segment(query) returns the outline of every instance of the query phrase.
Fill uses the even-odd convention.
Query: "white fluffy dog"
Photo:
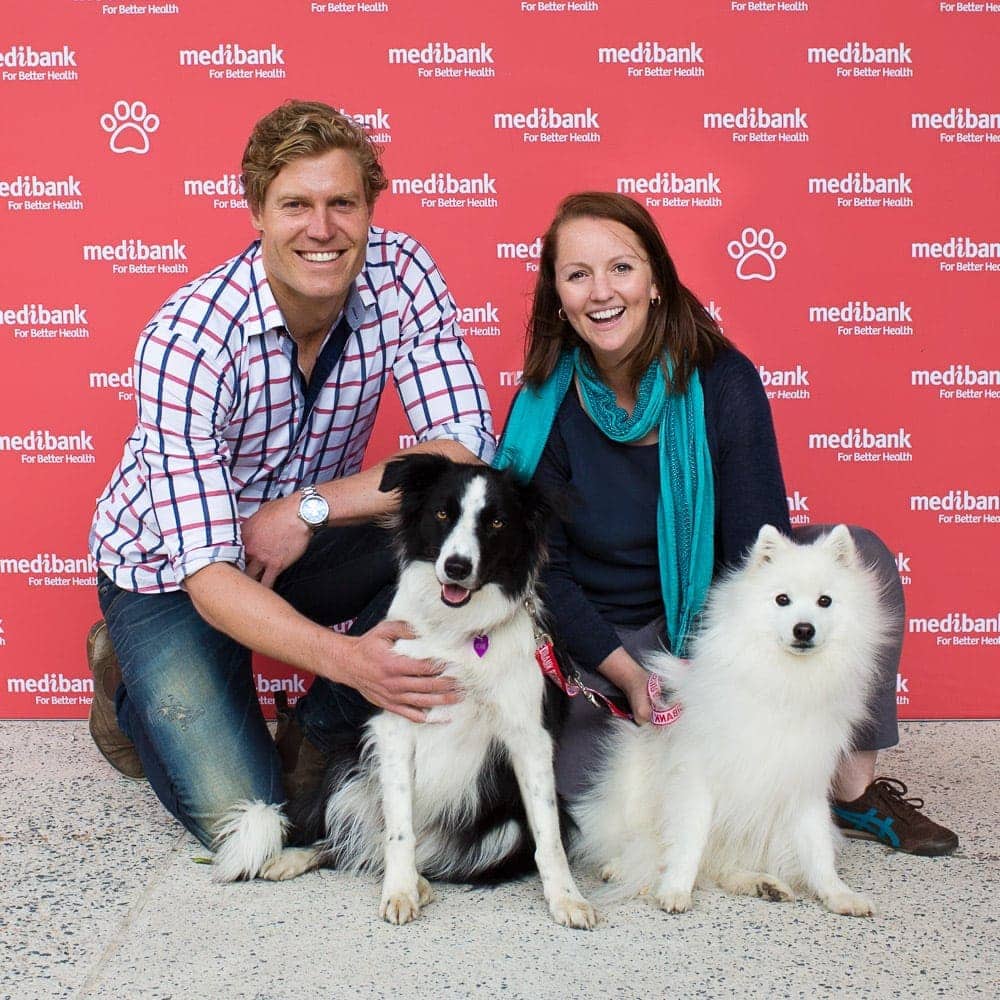
[[[664,729],[617,726],[598,783],[573,812],[581,830],[580,853],[629,896],[647,886],[658,906],[669,913],[689,910],[696,880],[733,892],[786,902],[800,889],[817,896],[833,913],[871,917],[874,906],[840,880],[834,864],[839,836],[830,815],[829,790],[838,761],[851,749],[852,730],[864,718],[878,650],[889,628],[875,573],[861,564],[849,530],[841,524],[811,545],[797,545],[765,524],[743,567],[720,580],[711,590],[689,664],[662,653],[647,665],[664,679],[683,709],[678,721]]]

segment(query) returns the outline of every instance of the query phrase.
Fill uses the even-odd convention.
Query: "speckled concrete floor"
[[[289,883],[215,886],[208,867],[193,862],[204,851],[162,812],[147,785],[119,778],[93,750],[84,722],[0,722],[0,764],[4,773],[0,813],[0,997],[28,1000],[55,998],[204,998],[208,1000],[491,996],[543,998],[614,997],[1000,997],[1000,749],[1000,723],[906,723],[902,745],[885,755],[882,770],[901,778],[928,800],[930,814],[958,830],[963,846],[949,859],[918,859],[854,840],[846,845],[840,865],[846,881],[872,897],[881,912],[873,921],[832,916],[811,900],[782,905],[702,891],[692,912],[669,917],[641,901],[613,909],[594,933],[568,931],[550,923],[536,879],[490,890],[438,886],[438,899],[415,924],[396,929],[378,919],[375,880],[322,871]]]

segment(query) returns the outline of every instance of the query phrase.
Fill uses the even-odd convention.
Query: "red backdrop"
[[[902,717],[998,717],[998,588],[992,578],[1000,521],[995,434],[1000,382],[992,319],[1000,267],[997,183],[1000,124],[996,62],[1000,3],[822,2],[438,2],[108,3],[89,0],[8,3],[0,30],[0,92],[5,110],[0,169],[0,351],[0,474],[4,482],[0,545],[0,717],[82,717],[91,698],[83,636],[98,614],[86,541],[91,512],[134,419],[130,366],[136,335],[169,291],[241,249],[253,237],[236,176],[247,132],[260,115],[289,96],[325,100],[363,119],[384,146],[392,187],[378,203],[376,222],[414,234],[431,249],[466,314],[465,328],[502,422],[519,375],[523,328],[540,234],[563,194],[587,188],[624,190],[646,203],[662,226],[684,281],[708,303],[726,331],[758,364],[772,400],[794,523],[852,521],[877,530],[897,555],[908,601],[907,635],[897,697]],[[394,398],[385,401],[370,456],[395,450],[407,431]],[[307,678],[263,660],[257,664],[264,703],[276,684],[301,694]]]

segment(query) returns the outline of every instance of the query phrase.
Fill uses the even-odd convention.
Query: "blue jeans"
[[[98,599],[122,670],[123,682],[116,694],[117,719],[123,732],[134,742],[152,788],[167,810],[206,846],[210,846],[223,816],[239,799],[284,802],[279,758],[257,699],[249,650],[204,622],[186,593],[138,594],[118,588],[108,577],[98,574]],[[396,567],[385,531],[369,526],[328,529],[318,534],[303,557],[278,578],[275,589],[302,613],[327,626],[360,615],[355,629],[362,632],[379,620],[389,603]],[[322,746],[340,721],[371,710],[358,693],[317,678],[297,710],[307,734]]]

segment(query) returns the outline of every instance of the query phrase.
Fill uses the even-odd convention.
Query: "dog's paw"
[[[380,903],[379,914],[382,919],[392,924],[399,925],[411,922],[420,915],[421,909],[418,893],[397,892],[383,897]]]
[[[614,858],[603,865],[599,871],[599,877],[604,882],[610,882],[620,878],[620,859]]]
[[[866,897],[851,891],[844,891],[830,894],[822,900],[830,911],[838,914],[862,917],[873,917],[876,912],[874,905]]]
[[[662,889],[655,894],[654,899],[660,909],[668,913],[679,913],[688,911],[692,905],[692,895],[690,890],[674,889]]]
[[[737,871],[722,875],[717,880],[720,888],[732,894],[754,896],[772,902],[789,902],[795,899],[794,891],[781,880],[774,876],[764,873],[745,871]]]
[[[260,870],[259,877],[266,880],[276,881],[292,879],[315,868],[317,861],[317,854],[314,850],[307,848],[286,848],[266,862]]]
[[[554,920],[560,925],[576,929],[591,929],[595,927],[599,919],[597,912],[591,904],[581,897],[565,896],[550,903],[550,911]]]
[[[422,876],[419,876],[417,885],[419,906],[422,907],[434,902],[436,898],[435,894],[428,880]]]
[[[795,898],[793,890],[779,879],[769,877],[756,882],[754,893],[757,896],[770,902],[792,902]]]

